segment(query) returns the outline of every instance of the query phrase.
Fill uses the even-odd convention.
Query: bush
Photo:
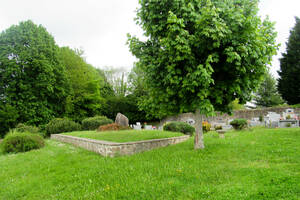
[[[24,152],[29,151],[33,149],[38,149],[44,146],[44,141],[42,137],[36,134],[29,133],[23,132],[22,133],[18,132],[14,132],[14,133],[7,134],[3,141],[2,142],[1,147],[2,145],[2,151],[5,153],[13,153]]]
[[[21,123],[20,123],[15,127],[17,128],[15,128],[17,132],[24,132],[35,133],[39,133],[39,128],[34,126],[28,125]]]
[[[184,122],[170,122],[166,123],[163,127],[163,130],[166,131],[181,132],[185,134],[189,134],[191,135],[195,132],[195,128],[192,126]]]
[[[78,131],[81,130],[81,125],[75,122],[65,118],[56,118],[52,120],[46,125],[46,133],[49,137],[50,134],[56,134],[66,132]]]
[[[230,126],[231,124],[235,130],[241,130],[247,128],[248,123],[246,119],[234,119],[234,120],[230,122]]]
[[[109,131],[124,130],[129,130],[133,128],[126,126],[121,126],[115,123],[111,123],[111,124],[104,125],[99,127],[97,131]]]
[[[202,126],[203,132],[206,132],[210,131],[211,125],[211,124],[206,121],[204,121],[203,123],[202,121]]]
[[[215,130],[222,130],[222,126],[220,125],[216,125],[215,128]]]
[[[110,119],[104,116],[96,116],[94,117],[87,118],[83,120],[82,121],[82,129],[85,130],[95,130],[100,127],[100,126],[110,124],[114,122]]]
[[[45,137],[46,136],[45,133],[40,130],[40,128],[33,126],[20,123],[16,126],[15,131],[18,132],[26,132],[35,134],[39,134],[41,137]]]

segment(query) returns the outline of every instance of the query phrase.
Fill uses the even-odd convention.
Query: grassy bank
[[[62,133],[65,135],[69,135],[79,137],[88,138],[92,139],[109,141],[116,142],[125,142],[136,141],[145,140],[156,139],[174,137],[179,136],[183,136],[183,134],[181,133],[164,131],[154,130],[144,130],[140,131],[134,130],[125,130],[121,131],[106,131],[102,132],[92,131],[82,131],[67,133]]]
[[[252,131],[231,132],[226,135],[226,139],[220,139],[216,133],[209,133],[205,135],[206,149],[197,151],[193,150],[193,138],[183,143],[127,157],[105,158],[91,152],[65,144],[48,140],[45,148],[25,153],[6,155],[0,155],[0,199],[112,199],[300,199],[300,129],[256,129]]]

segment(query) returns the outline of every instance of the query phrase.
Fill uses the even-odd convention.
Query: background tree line
[[[128,116],[130,122],[142,121],[146,121],[146,113],[138,110],[138,99],[140,95],[140,87],[137,82],[136,72],[129,73],[125,71],[115,70],[113,68],[99,69],[87,63],[83,56],[84,51],[67,47],[60,47],[56,44],[54,39],[43,26],[34,24],[32,21],[26,21],[12,26],[0,34],[0,132],[3,134],[18,123],[26,123],[30,125],[39,125],[48,123],[51,119],[59,117],[66,117],[78,122],[87,117],[91,117],[97,115],[105,115],[113,120],[119,111]]]

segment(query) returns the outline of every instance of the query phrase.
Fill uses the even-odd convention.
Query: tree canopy
[[[59,48],[55,43],[54,39],[47,31],[44,27],[35,25],[32,21],[25,21],[11,27],[4,31],[0,35],[0,97],[0,103],[4,106],[8,105],[13,107],[18,114],[18,122],[26,122],[33,124],[46,123],[55,116],[59,116],[65,112],[65,104],[69,89],[69,84],[65,73],[65,69],[59,58]]]
[[[205,0],[183,1],[173,1],[169,0],[153,1],[146,0],[140,2],[141,6],[137,14],[137,20],[149,38],[145,41],[141,41],[137,38],[129,36],[130,51],[139,59],[137,65],[141,67],[146,74],[145,79],[151,94],[148,103],[149,108],[145,105],[146,110],[162,115],[193,111],[199,108],[206,114],[215,110],[230,112],[228,104],[237,98],[243,103],[251,98],[251,93],[259,84],[266,70],[266,64],[270,62],[272,55],[276,54],[275,35],[273,24],[267,18],[263,23],[257,14],[257,1],[242,0],[238,1]]]
[[[299,85],[300,81],[300,44],[300,19],[296,16],[296,23],[292,30],[290,31],[290,35],[286,46],[286,53],[281,54],[283,56],[280,60],[280,70],[278,73],[280,77],[278,80],[278,88],[279,92],[282,96],[283,99],[287,101],[287,103],[292,105],[300,103],[300,89]]]
[[[232,108],[229,104],[237,98],[242,104],[251,99],[251,93],[259,85],[266,70],[266,64],[270,63],[272,57],[276,52],[274,25],[266,18],[263,22],[258,15],[258,0],[194,0],[190,1],[180,0],[176,1],[170,0],[145,0],[140,2],[141,5],[137,12],[137,22],[143,29],[147,40],[141,41],[136,37],[129,35],[128,41],[130,50],[138,59],[137,65],[145,74],[145,81],[150,96],[142,102],[142,107],[148,112],[158,117],[197,110],[203,114],[209,114],[215,111],[230,112]],[[196,131],[201,131],[202,127],[196,127]]]
[[[87,63],[82,57],[83,51],[77,50],[73,50],[68,47],[62,47],[60,50],[60,55],[62,62],[66,69],[68,79],[70,80],[71,88],[70,95],[66,104],[66,115],[74,120],[79,121],[86,117],[91,117],[95,115],[100,114],[101,108],[103,106],[104,100],[101,94],[100,88],[104,85],[104,81],[97,70],[92,66]]]

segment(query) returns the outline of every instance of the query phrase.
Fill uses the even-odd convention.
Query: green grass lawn
[[[37,200],[44,199],[89,199],[167,199],[239,199],[243,200],[270,199],[300,199],[300,129],[255,129],[251,131],[228,132],[225,139],[220,139],[215,131],[204,136],[206,149],[197,151],[193,150],[193,138],[183,143],[130,156],[111,158],[102,157],[97,154],[70,145],[48,140],[44,148],[25,153],[6,155],[0,155],[0,199],[6,200],[19,199]]]
[[[140,131],[134,130],[125,130],[121,131],[106,131],[102,132],[92,131],[80,131],[68,133],[63,133],[61,134],[68,135],[86,138],[101,140],[116,142],[125,142],[136,141],[145,140],[156,139],[174,137],[178,136],[182,136],[185,134],[174,132],[165,131],[153,130],[144,130]]]

